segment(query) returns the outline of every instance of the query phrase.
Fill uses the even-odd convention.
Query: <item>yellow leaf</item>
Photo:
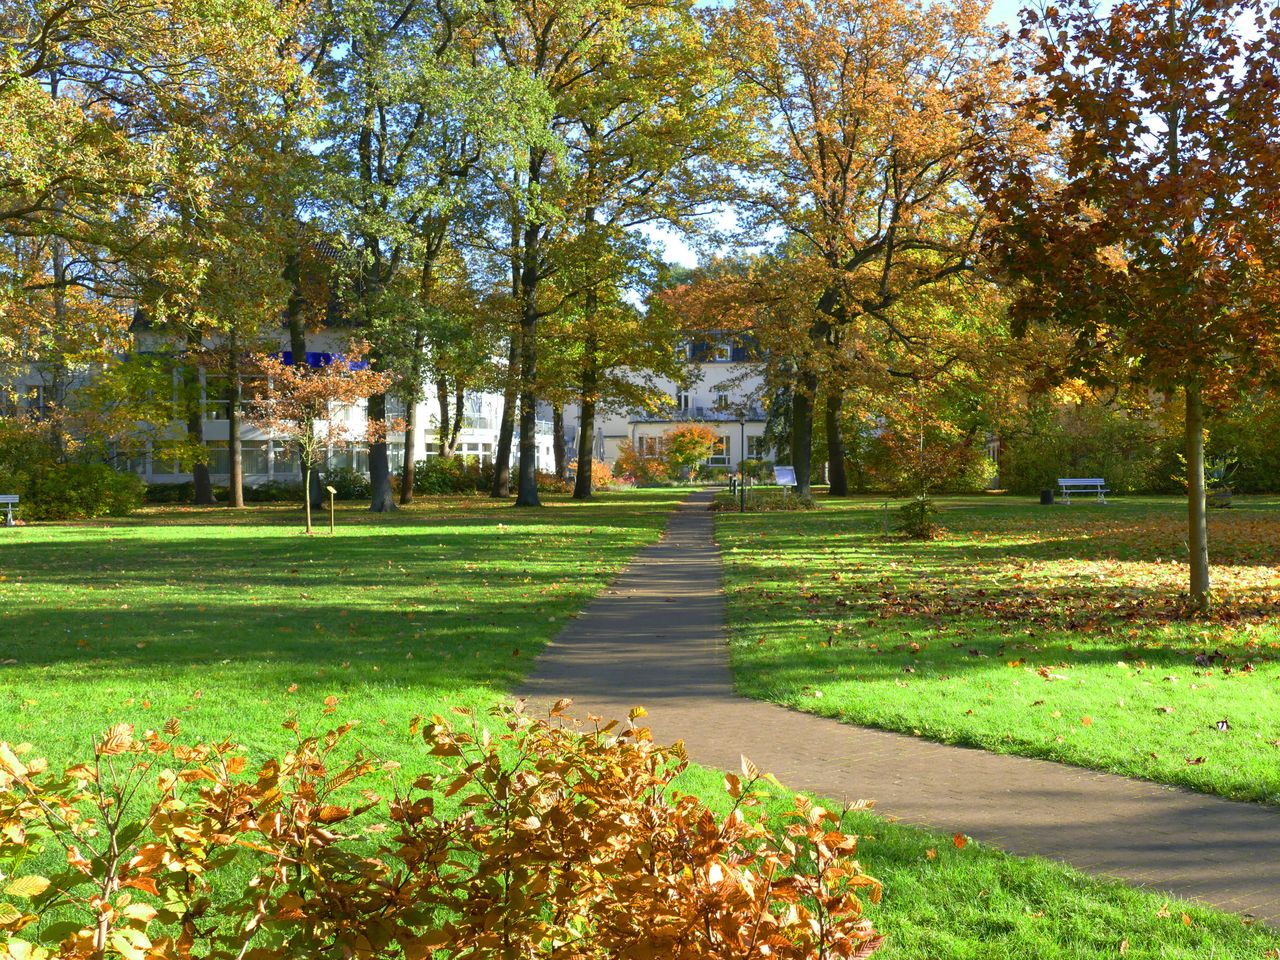
[[[6,886],[5,891],[7,895],[23,898],[30,898],[38,896],[50,887],[50,881],[43,877],[33,875],[17,878]]]

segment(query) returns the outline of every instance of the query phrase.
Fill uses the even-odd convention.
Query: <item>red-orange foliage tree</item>
[[[1012,136],[1007,111],[985,125],[965,104],[997,105],[1011,101],[1010,72],[998,54],[998,39],[985,21],[987,6],[979,0],[950,0],[931,5],[918,0],[741,0],[714,17],[742,91],[744,122],[754,133],[754,145],[745,152],[735,180],[747,238],[783,235],[785,270],[766,279],[781,291],[760,299],[786,303],[761,315],[799,333],[785,337],[792,365],[792,456],[799,494],[808,496],[816,398],[826,389],[832,493],[847,493],[841,435],[840,355],[860,354],[855,344],[888,340],[911,349],[918,337],[893,314],[905,297],[945,285],[976,270],[979,234],[986,215],[967,182],[970,164],[983,140]]]
[[[1280,27],[1273,4],[1257,0],[1139,0],[1102,8],[1092,0],[1066,0],[1039,13],[1026,10],[1018,37],[1022,68],[1036,88],[1020,110],[1056,136],[1061,152],[1049,162],[993,153],[985,158],[985,194],[1002,222],[991,243],[1018,284],[1014,315],[1018,325],[1047,320],[1065,324],[1075,336],[1077,372],[1100,379],[1119,366],[1137,383],[1185,395],[1185,451],[1189,497],[1190,595],[1203,608],[1210,597],[1204,478],[1205,404],[1222,404],[1276,365],[1280,333],[1275,265],[1280,248]]]
[[[313,533],[310,488],[312,471],[327,448],[344,446],[356,439],[345,419],[337,416],[341,408],[351,406],[387,389],[392,379],[390,374],[372,371],[365,360],[369,349],[365,343],[355,343],[345,356],[337,356],[323,366],[311,366],[304,363],[286,363],[277,357],[262,355],[255,356],[255,364],[265,380],[265,385],[256,402],[247,412],[246,421],[264,430],[298,452],[303,465],[307,534]],[[379,421],[368,421],[367,438],[385,434],[386,424]]]

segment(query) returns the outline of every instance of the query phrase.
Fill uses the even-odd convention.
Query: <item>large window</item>
[[[730,444],[728,436],[721,436],[717,438],[707,462],[714,465],[728,465],[730,456]]]
[[[690,396],[687,390],[678,390],[675,395],[675,405],[677,410],[683,413],[687,413],[690,408]]]
[[[751,459],[764,460],[768,459],[769,451],[763,435],[747,437],[747,456]]]
[[[267,444],[263,441],[252,441],[246,442],[242,441],[241,449],[242,453],[242,470],[245,475],[267,475],[268,469]]]
[[[227,394],[229,382],[227,377],[220,374],[205,374],[204,398],[205,420],[216,421],[224,421],[229,419],[229,403],[227,399]]]
[[[208,441],[206,445],[208,452],[208,468],[211,474],[225,476],[230,474],[230,453],[227,441]]]
[[[639,453],[643,457],[650,457],[655,458],[662,455],[662,438],[653,436],[642,436],[638,438]]]

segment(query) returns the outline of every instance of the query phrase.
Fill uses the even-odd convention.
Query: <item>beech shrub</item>
[[[790,815],[771,823],[760,809],[763,776],[749,762],[725,779],[732,812],[719,818],[697,799],[671,788],[686,760],[681,746],[659,747],[636,721],[604,724],[594,718],[585,733],[563,717],[563,700],[543,719],[530,719],[519,706],[498,709],[496,737],[464,714],[459,727],[438,716],[409,724],[435,759],[435,773],[406,778],[395,761],[361,755],[339,759],[349,725],[312,738],[287,721],[297,741],[286,753],[253,765],[234,742],[184,744],[177,719],[154,732],[118,725],[97,740],[84,762],[55,773],[26,746],[0,745],[0,956],[32,960],[118,957],[134,960],[177,958],[563,958],[571,960],[867,958],[882,942],[862,910],[859,894],[878,901],[880,887],[853,859],[857,839],[841,831],[842,816],[798,798]]]
[[[146,488],[144,481],[136,474],[118,471],[104,464],[92,463],[50,464],[31,475],[21,505],[24,518],[30,520],[66,520],[89,519],[110,516],[126,516],[142,504]]]

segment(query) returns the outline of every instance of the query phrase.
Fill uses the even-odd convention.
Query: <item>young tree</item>
[[[304,468],[304,497],[307,534],[312,533],[312,508],[309,493],[312,466],[332,447],[342,447],[358,439],[368,440],[385,435],[386,422],[369,419],[367,432],[361,438],[354,435],[345,417],[345,409],[386,390],[392,380],[389,374],[373,371],[367,364],[368,344],[354,343],[345,357],[335,357],[326,365],[313,367],[300,362],[287,363],[276,357],[260,354],[254,358],[255,366],[265,379],[264,389],[247,412],[247,420],[299,452]]]
[[[1001,222],[990,241],[1017,282],[1015,319],[1021,328],[1036,320],[1062,323],[1075,336],[1075,372],[1097,381],[1119,365],[1135,382],[1184,395],[1191,599],[1201,609],[1211,601],[1204,482],[1204,425],[1206,405],[1226,405],[1276,364],[1280,337],[1276,267],[1280,253],[1280,42],[1274,5],[1260,0],[1142,0],[1104,8],[1089,0],[1066,0],[1041,12],[1025,11],[1019,38],[1021,67],[1036,87],[1020,112],[1057,135],[1058,154],[1043,162],[997,150],[986,156],[985,192]]]
[[[664,435],[663,452],[671,477],[681,477],[712,454],[718,439],[716,432],[710,427],[704,424],[689,423],[672,427]]]
[[[832,370],[833,356],[855,342],[891,339],[910,346],[913,333],[898,326],[890,311],[905,295],[974,270],[984,213],[968,187],[969,164],[982,141],[1009,136],[1009,127],[978,122],[972,104],[989,109],[1010,99],[1008,67],[998,58],[996,36],[985,23],[987,4],[973,0],[949,0],[931,5],[915,0],[742,0],[717,16],[719,49],[734,65],[744,96],[743,120],[756,133],[756,142],[735,167],[745,235],[752,241],[783,234],[786,296],[766,296],[770,316],[799,331],[788,348],[794,367],[791,456],[800,495],[809,495],[815,404]],[[839,381],[826,389],[833,493],[843,494]]]

